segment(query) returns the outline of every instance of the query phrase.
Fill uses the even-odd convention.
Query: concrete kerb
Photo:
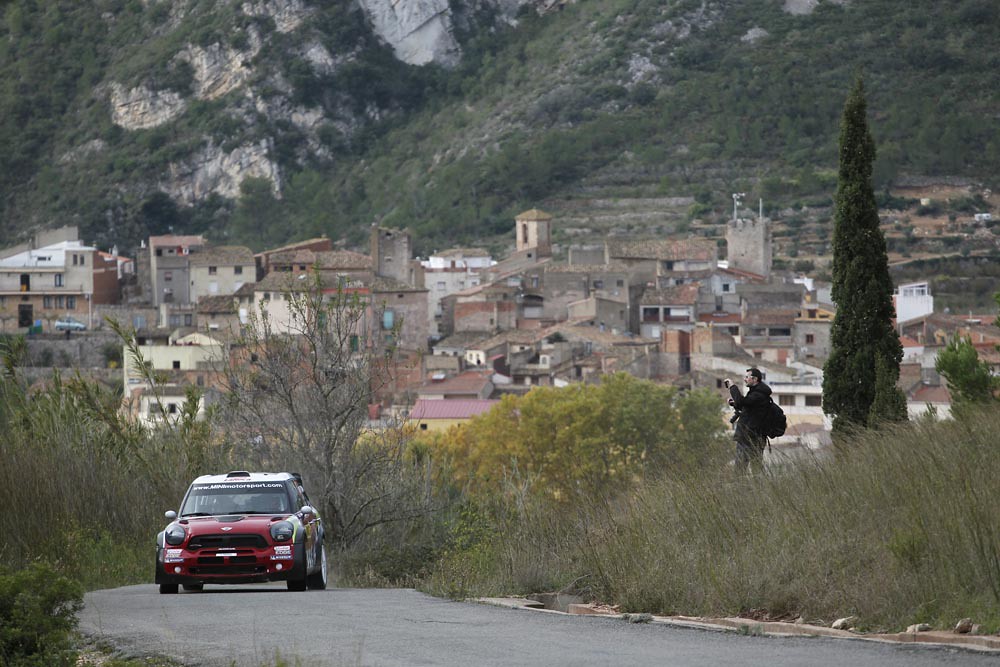
[[[738,632],[771,637],[818,637],[887,643],[923,644],[930,646],[959,648],[986,653],[1000,653],[1000,636],[972,635],[941,631],[909,632],[878,634],[867,634],[802,623],[763,621],[740,617],[714,618],[651,615],[649,622],[685,628],[722,632]],[[510,608],[566,615],[584,615],[623,619],[629,616],[588,604],[571,604],[566,611],[547,609],[540,602],[525,598],[475,598],[468,601]]]

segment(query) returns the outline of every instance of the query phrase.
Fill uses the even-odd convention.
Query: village
[[[37,234],[32,243],[0,250],[0,332],[26,334],[36,355],[34,378],[40,381],[49,366],[69,366],[124,383],[124,408],[148,425],[180,412],[191,384],[201,389],[200,412],[218,396],[214,367],[251,316],[265,312],[278,328],[288,325],[288,295],[317,284],[326,292],[349,289],[367,302],[367,322],[361,335],[390,343],[399,356],[392,383],[375,394],[368,419],[408,418],[419,431],[436,431],[459,425],[491,409],[502,395],[524,393],[535,387],[599,382],[602,375],[620,372],[687,390],[710,387],[724,396],[723,378],[741,378],[747,367],[759,366],[788,418],[789,429],[772,444],[784,454],[823,453],[830,443],[830,420],[822,411],[822,368],[830,350],[830,329],[836,309],[828,287],[807,276],[773,270],[770,221],[764,217],[732,219],[727,225],[725,258],[713,239],[607,239],[603,243],[554,248],[551,234],[560,221],[535,208],[515,217],[513,252],[499,259],[480,248],[453,248],[415,259],[409,231],[371,226],[369,254],[339,248],[328,238],[316,238],[258,253],[242,246],[213,246],[201,236],[152,235],[133,259],[85,245],[74,226]],[[1000,333],[989,316],[936,313],[927,282],[899,285],[895,294],[896,324],[904,352],[899,385],[905,393],[911,418],[930,412],[941,419],[950,415],[949,391],[934,367],[937,354],[954,335],[968,337],[995,374],[1000,368]],[[161,378],[154,390],[109,326],[109,319],[134,330],[144,364]]]

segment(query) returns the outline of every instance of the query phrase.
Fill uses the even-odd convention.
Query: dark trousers
[[[747,429],[741,424],[737,423],[734,438],[736,445],[735,467],[738,473],[745,473],[752,467],[755,472],[763,472],[763,454],[766,443],[766,438]]]

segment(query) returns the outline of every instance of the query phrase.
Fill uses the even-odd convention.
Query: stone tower
[[[538,209],[531,209],[520,214],[515,218],[516,248],[517,252],[535,250],[536,257],[551,257],[551,226],[552,216]]]
[[[729,221],[726,235],[728,264],[730,268],[760,275],[769,279],[772,262],[772,240],[769,218],[761,219],[737,219]]]
[[[409,232],[402,230],[383,228],[376,224],[372,226],[370,244],[374,272],[377,276],[394,279],[400,282],[409,284],[410,278],[411,240]]]

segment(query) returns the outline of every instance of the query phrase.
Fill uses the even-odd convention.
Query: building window
[[[172,363],[172,368],[178,371],[181,367],[181,362],[178,360],[174,360]]]
[[[616,286],[620,288],[624,286],[624,281],[623,279],[619,279],[617,280],[616,281]]]
[[[242,275],[243,271],[243,267],[241,266],[235,266],[233,270],[234,270],[234,275]]]
[[[167,412],[170,414],[177,414],[178,410],[178,407],[176,403],[169,403],[167,407]]]
[[[63,280],[63,273],[55,273],[54,276],[54,287],[62,287],[64,283]]]
[[[667,271],[673,271],[674,269],[674,262],[672,261],[664,261],[662,264],[663,269]]]
[[[184,325],[187,326],[192,326],[193,318],[192,314],[189,313],[184,315]]]
[[[428,431],[428,426],[426,423],[422,423],[421,425],[420,423],[420,430],[426,431],[427,429]]]
[[[44,309],[48,309],[52,308],[52,297],[50,296],[44,296],[43,299],[43,307]]]
[[[80,254],[79,259],[80,266],[84,266],[86,257],[85,255],[81,255]]]
[[[163,251],[161,248],[157,248],[155,252],[155,255],[158,257],[162,257],[163,253]]]
[[[815,342],[815,338],[814,334],[806,334],[805,338],[805,342],[808,344],[812,344]]]
[[[597,289],[602,289],[603,287],[603,280],[595,280],[593,283],[594,288]]]
[[[75,254],[73,254],[72,257],[72,264],[73,266],[77,266],[78,262],[78,256]]]
[[[57,296],[55,300],[56,302],[56,306],[59,310],[60,309],[64,308],[64,297],[62,296]]]
[[[822,407],[822,395],[811,395],[806,397],[806,406],[815,407]]]
[[[172,271],[165,271],[164,274],[164,282],[171,282],[172,280]]]
[[[722,286],[722,290],[725,294],[726,293],[730,292],[731,286],[729,283],[723,283]]]
[[[446,288],[446,283],[443,281],[440,281],[436,282],[436,289],[440,291],[444,291]]]
[[[211,275],[216,275],[217,273],[217,267],[215,266],[209,266],[208,269],[208,274]]]
[[[76,309],[76,296],[68,296],[66,299],[66,305],[67,309],[72,310]]]
[[[779,395],[779,405],[784,406],[795,406],[795,399],[794,395]]]

